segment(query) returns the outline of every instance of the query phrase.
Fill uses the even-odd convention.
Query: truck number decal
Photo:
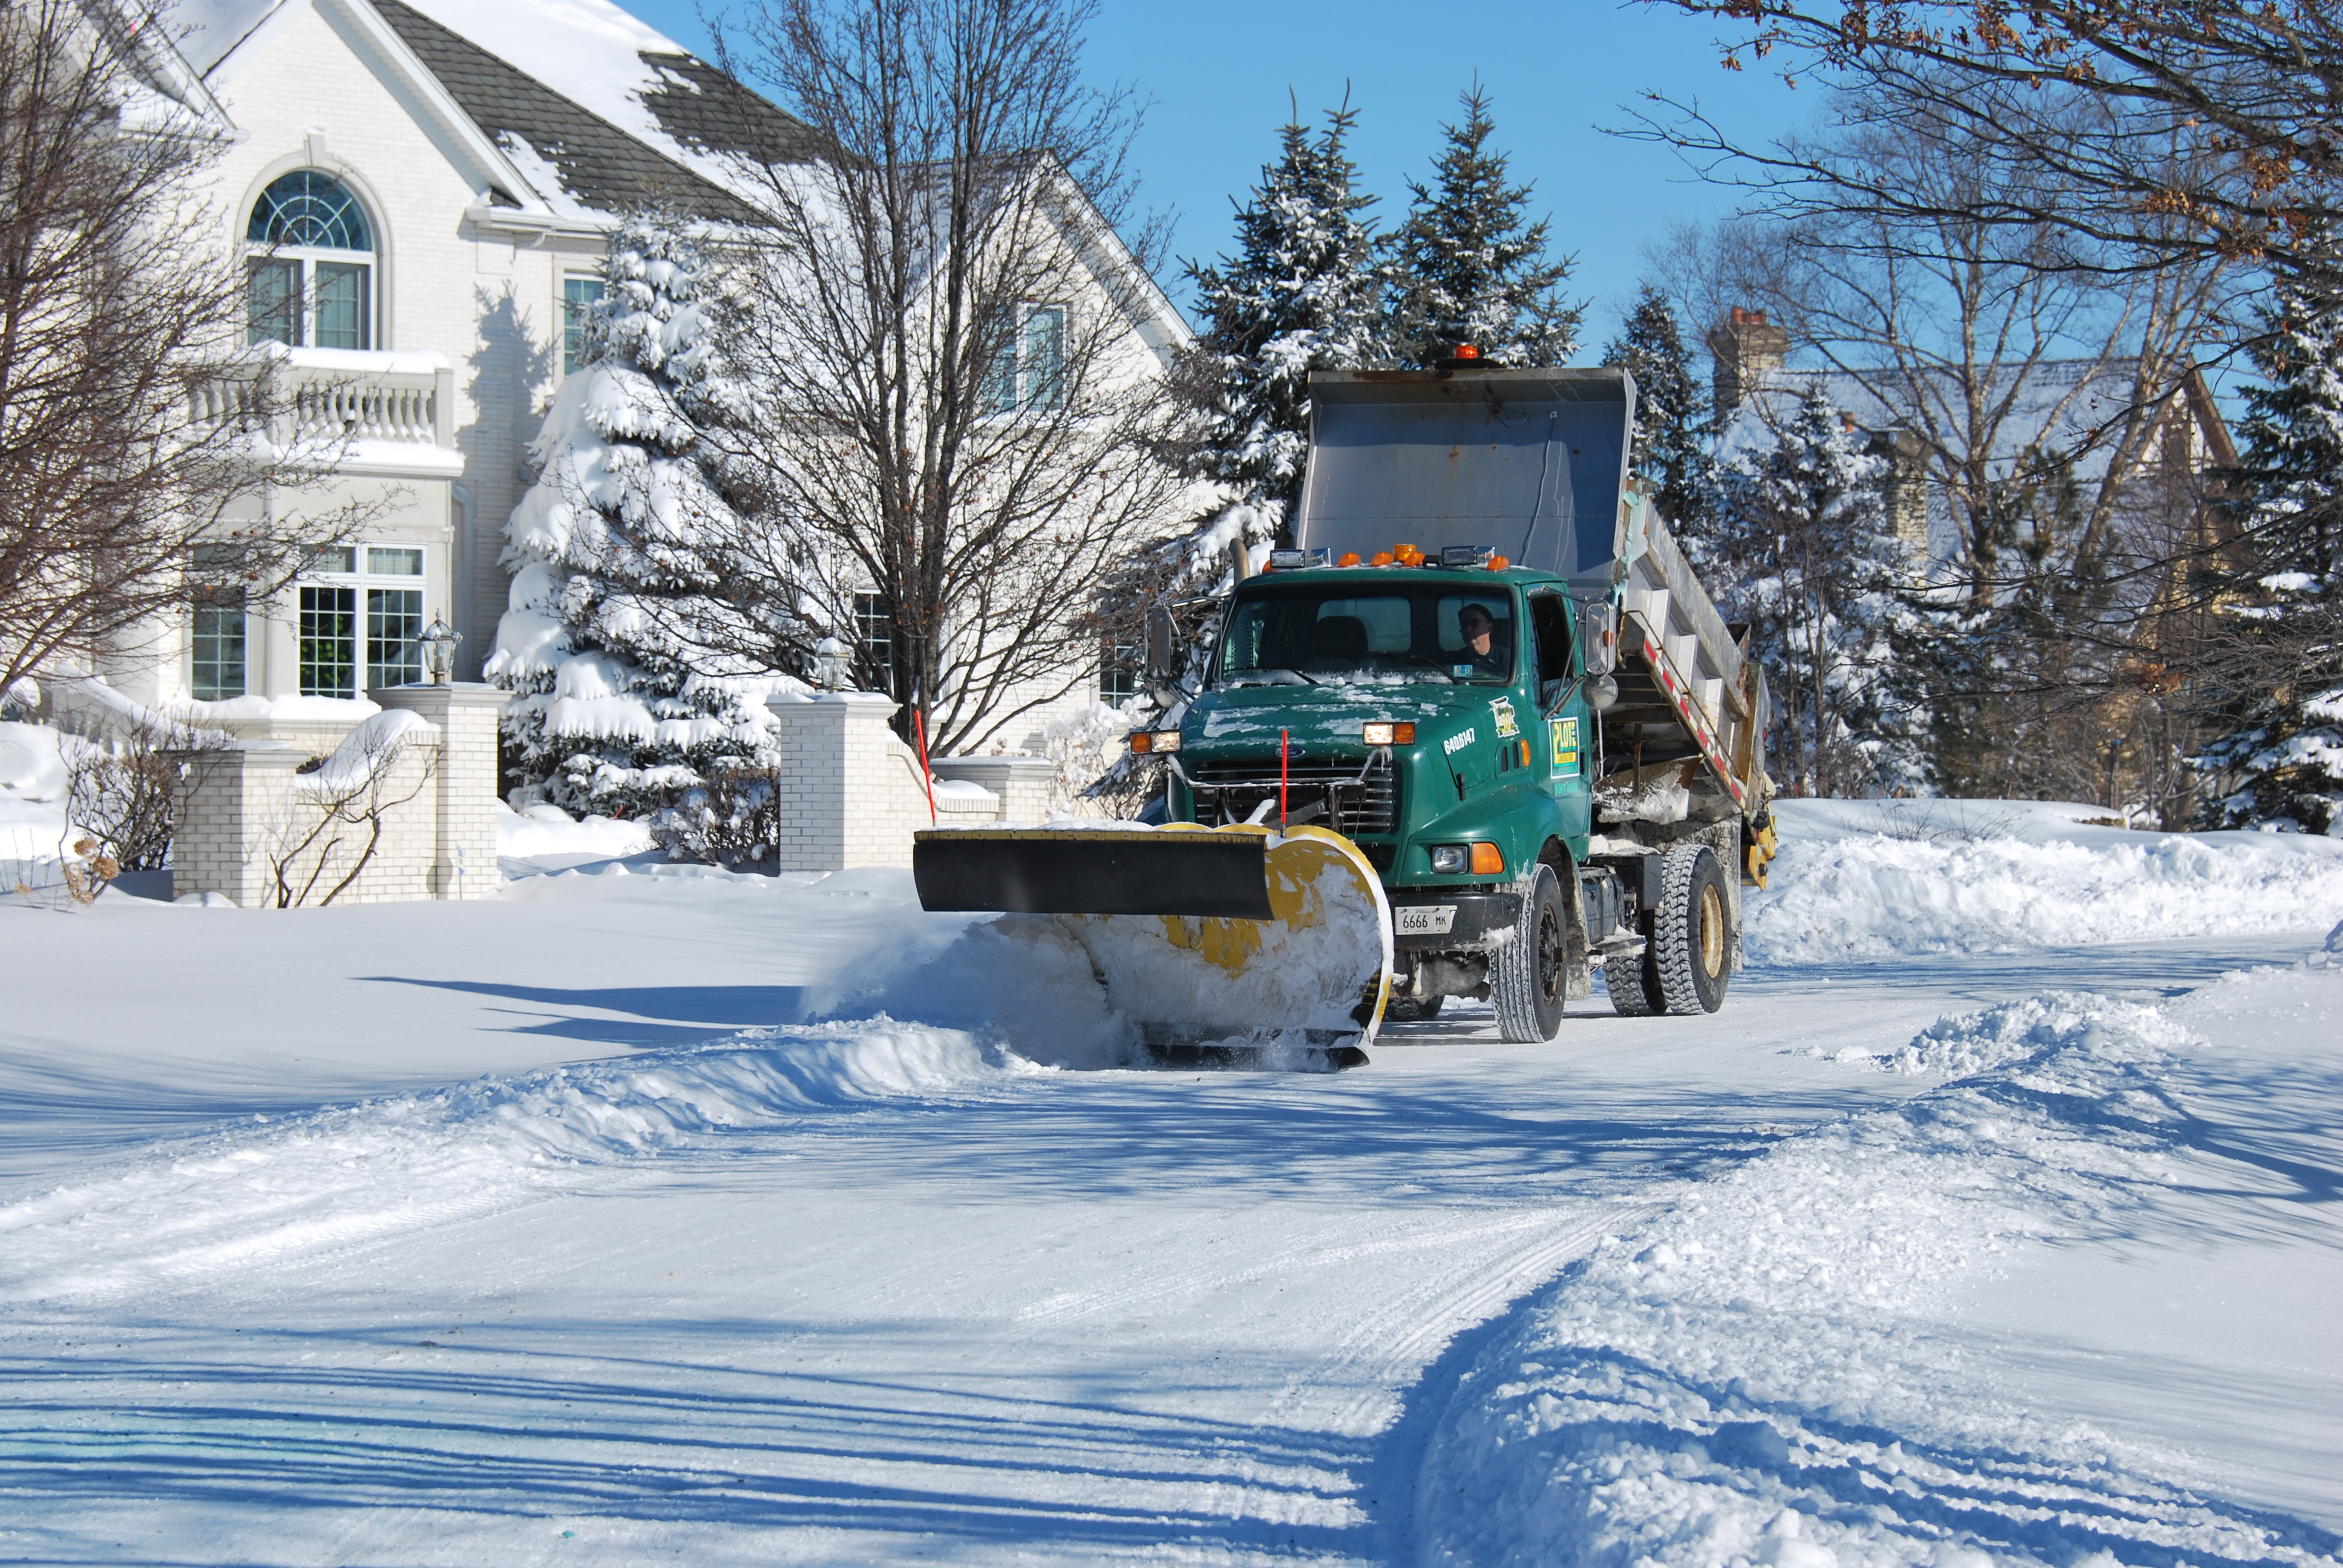
[[[1576,777],[1580,771],[1579,719],[1574,716],[1556,719],[1553,726],[1553,773],[1560,777]]]
[[[1476,737],[1474,729],[1469,727],[1462,732],[1448,739],[1443,744],[1443,753],[1452,756],[1474,743]]]
[[[1509,698],[1500,697],[1491,702],[1496,737],[1501,739],[1517,735],[1519,731],[1515,713]]]

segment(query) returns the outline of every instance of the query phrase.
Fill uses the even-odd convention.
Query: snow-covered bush
[[[779,775],[776,768],[720,769],[690,789],[651,821],[650,839],[671,859],[735,868],[775,861],[779,842]]]
[[[707,429],[737,417],[738,391],[725,378],[704,297],[709,265],[679,227],[639,218],[617,232],[604,265],[606,292],[585,323],[585,363],[561,384],[532,453],[540,476],[508,519],[503,562],[515,575],[486,676],[518,694],[503,718],[507,740],[518,759],[517,782],[578,813],[640,818],[659,811],[719,775],[770,767],[774,758],[767,695],[806,689],[792,678],[712,652],[691,629],[726,613],[710,583],[705,540],[737,536],[740,527]]]

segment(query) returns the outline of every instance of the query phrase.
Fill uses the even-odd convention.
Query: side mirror
[[[1145,623],[1145,660],[1147,679],[1158,686],[1168,684],[1176,673],[1173,668],[1177,640],[1176,626],[1168,608],[1159,605],[1149,609]]]
[[[1616,607],[1608,600],[1581,603],[1579,618],[1584,672],[1590,678],[1610,676],[1616,668],[1619,628]]]
[[[1616,703],[1619,696],[1618,681],[1608,674],[1590,678],[1585,689],[1589,703],[1598,712],[1606,710]]]

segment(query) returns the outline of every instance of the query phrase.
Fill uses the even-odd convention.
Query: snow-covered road
[[[1617,1020],[1597,990],[1550,1047],[1504,1046],[1478,1008],[1387,1031],[1369,1069],[1332,1077],[1060,1070],[1038,1067],[971,1024],[1051,1000],[989,994],[944,954],[959,922],[920,916],[881,873],[815,883],[610,874],[523,881],[495,904],[269,915],[110,901],[75,916],[0,910],[10,977],[0,1063],[0,1561],[184,1563],[1537,1562],[2066,1563],[2331,1560],[2343,1523],[2343,1355],[2338,1342],[2343,970],[2299,967],[2321,931],[1753,969],[1713,1019]]]

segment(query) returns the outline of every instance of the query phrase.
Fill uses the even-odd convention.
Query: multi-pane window
[[[985,388],[985,403],[990,412],[1001,415],[1061,408],[1065,398],[1065,308],[1058,306],[1027,307],[1017,325],[996,350]]]
[[[367,215],[347,186],[319,170],[297,170],[269,184],[257,201],[247,223],[247,341],[356,349],[371,348],[374,308],[371,285],[375,242]]]
[[[357,636],[356,588],[304,584],[299,589],[297,633],[300,695],[342,698],[356,698]]]
[[[1136,643],[1109,638],[1102,640],[1100,673],[1100,700],[1109,706],[1120,708],[1138,694],[1141,650]]]
[[[858,646],[866,667],[884,679],[891,668],[892,618],[886,611],[881,595],[874,591],[860,591],[854,595],[854,610]]]
[[[297,642],[299,689],[303,695],[353,698],[365,689],[418,683],[425,678],[420,638],[424,628],[423,550],[417,546],[330,547],[313,551],[298,595]]]
[[[571,276],[564,279],[563,318],[563,370],[565,375],[575,372],[583,361],[585,328],[591,306],[605,297],[606,283],[601,277]]]
[[[225,700],[246,694],[246,608],[242,593],[223,593],[195,605],[192,632],[191,695],[199,701]]]

